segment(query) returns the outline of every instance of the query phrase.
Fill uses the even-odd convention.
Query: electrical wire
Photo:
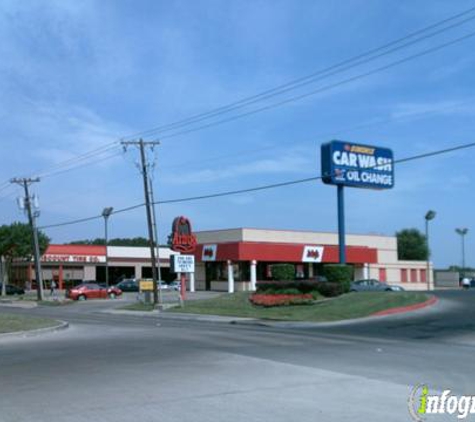
[[[435,36],[473,20],[475,16],[472,16],[448,26],[428,34],[423,35],[411,41],[381,53],[380,52],[433,29],[471,13],[475,10],[475,6],[462,12],[450,17],[437,22],[398,39],[350,58],[337,63],[326,68],[254,95],[211,110],[207,112],[197,114],[181,120],[130,135],[126,139],[141,136],[148,136],[152,134],[165,132],[174,129],[187,126],[235,110],[295,89],[316,81],[324,79],[334,75],[377,59]]]
[[[74,166],[78,163],[85,161],[91,158],[95,158],[99,156],[118,149],[119,145],[118,140],[108,144],[73,157],[69,159],[62,162],[56,164],[49,168],[48,171],[38,174],[38,177],[43,178],[50,176],[52,174],[56,173],[56,171],[60,169],[65,170],[64,168],[68,168]]]
[[[214,193],[205,195],[156,201],[153,203],[156,205],[188,202],[216,198],[273,189],[299,184],[317,181],[322,179],[322,175],[313,177],[282,182],[235,190]],[[463,144],[448,148],[437,150],[400,159],[394,160],[393,165],[419,160],[458,151],[475,147],[475,142]],[[73,220],[61,223],[41,226],[39,229],[46,229],[66,226],[103,218],[102,214],[77,220]],[[115,210],[111,214],[117,214],[137,209],[145,206],[145,202],[121,209]]]
[[[83,163],[79,163],[79,164],[65,169],[61,169],[47,173],[41,176],[43,179],[74,170],[106,161],[115,158],[115,157],[123,155],[123,151],[117,151],[112,154],[110,154],[106,156],[97,158],[96,160],[90,161]]]
[[[474,19],[474,15],[428,34],[424,33],[466,16],[475,11],[475,6],[400,38],[368,51],[357,55],[326,68],[249,97],[237,101],[210,111],[198,114],[185,119],[152,129],[137,133],[121,139],[125,139],[140,135],[151,134],[158,131],[168,131],[193,124],[249,105],[295,89],[307,84],[326,78],[394,52],[454,28]],[[166,138],[174,137],[210,127],[283,105],[289,102],[298,100],[315,94],[370,75],[376,72],[371,72],[358,77],[343,81],[307,94],[295,97],[232,117],[166,136]],[[73,164],[86,160],[115,148],[119,140],[105,145],[57,164],[38,177],[47,177],[51,175],[60,174],[81,167]],[[409,40],[421,34],[425,34],[404,44],[397,46],[404,41]],[[386,66],[375,71],[386,70]],[[61,171],[55,171],[63,167],[67,168]],[[380,52],[396,45],[388,51]],[[418,55],[411,58],[420,57]]]
[[[403,115],[399,117],[392,117],[375,121],[371,121],[333,131],[323,132],[314,136],[310,139],[298,142],[297,145],[307,144],[315,142],[315,138],[330,138],[341,134],[353,132],[362,129],[403,121],[412,121],[421,119],[436,115],[449,110],[453,110],[465,105],[474,103],[475,97],[469,100],[460,102],[444,107],[439,107],[432,110],[418,112],[407,115]],[[265,151],[273,150],[281,148],[281,146],[269,145],[263,147],[248,149],[250,148],[235,151],[206,158],[200,160],[199,163],[213,162],[217,160],[221,160],[225,158],[242,156]],[[160,170],[167,170],[185,167],[189,168],[190,164],[197,163],[197,160],[189,160],[177,164],[160,166]]]
[[[410,61],[432,53],[468,39],[475,36],[475,32],[471,32],[463,36],[431,48],[403,58],[371,70],[348,78],[319,88],[312,91],[288,98],[284,100],[249,111],[190,129],[176,132],[171,134],[159,137],[161,140],[173,138],[230,122],[245,117],[275,108],[279,107],[286,104],[301,100],[305,98],[343,86],[349,83],[357,81]]]

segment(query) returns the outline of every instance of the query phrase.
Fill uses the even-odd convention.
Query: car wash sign
[[[354,187],[378,189],[388,189],[394,187],[394,164],[393,153],[390,149],[373,146],[357,144],[341,141],[332,141],[321,145],[321,154],[322,176],[323,182],[327,184],[340,185]]]

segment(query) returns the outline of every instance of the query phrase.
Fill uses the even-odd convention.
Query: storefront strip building
[[[148,247],[121,247],[109,246],[106,253],[106,247],[101,245],[50,245],[41,259],[43,280],[48,281],[55,280],[60,289],[66,288],[84,281],[92,281],[105,282],[106,258],[109,272],[109,281],[114,283],[123,278],[134,278],[139,279],[152,277],[150,251]],[[20,285],[26,281],[31,286],[35,286],[35,276],[33,263],[20,262],[15,264],[13,279]],[[168,281],[172,276],[169,271],[170,263],[170,256],[175,253],[168,248],[159,247],[159,255],[162,278]]]

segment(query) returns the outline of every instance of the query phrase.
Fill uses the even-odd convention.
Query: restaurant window
[[[401,282],[406,283],[408,282],[408,278],[407,269],[401,269]]]
[[[417,270],[415,269],[411,269],[411,282],[415,283],[416,281],[417,283]]]

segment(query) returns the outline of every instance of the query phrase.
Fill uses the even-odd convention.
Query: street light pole
[[[465,277],[465,236],[468,232],[468,228],[456,228],[455,231],[461,236],[462,254],[462,266],[461,270],[463,274],[463,277]]]
[[[102,216],[104,217],[105,229],[105,247],[106,253],[105,257],[106,261],[105,277],[106,283],[106,288],[110,287],[109,286],[109,281],[108,260],[108,219],[112,213],[113,211],[113,207],[107,207],[103,209]]]
[[[436,214],[436,212],[432,210],[429,210],[425,215],[425,232],[426,236],[427,252],[426,273],[427,290],[430,290],[430,284],[431,278],[434,279],[431,276],[430,265],[430,259],[431,255],[429,239],[429,221],[435,218]]]

